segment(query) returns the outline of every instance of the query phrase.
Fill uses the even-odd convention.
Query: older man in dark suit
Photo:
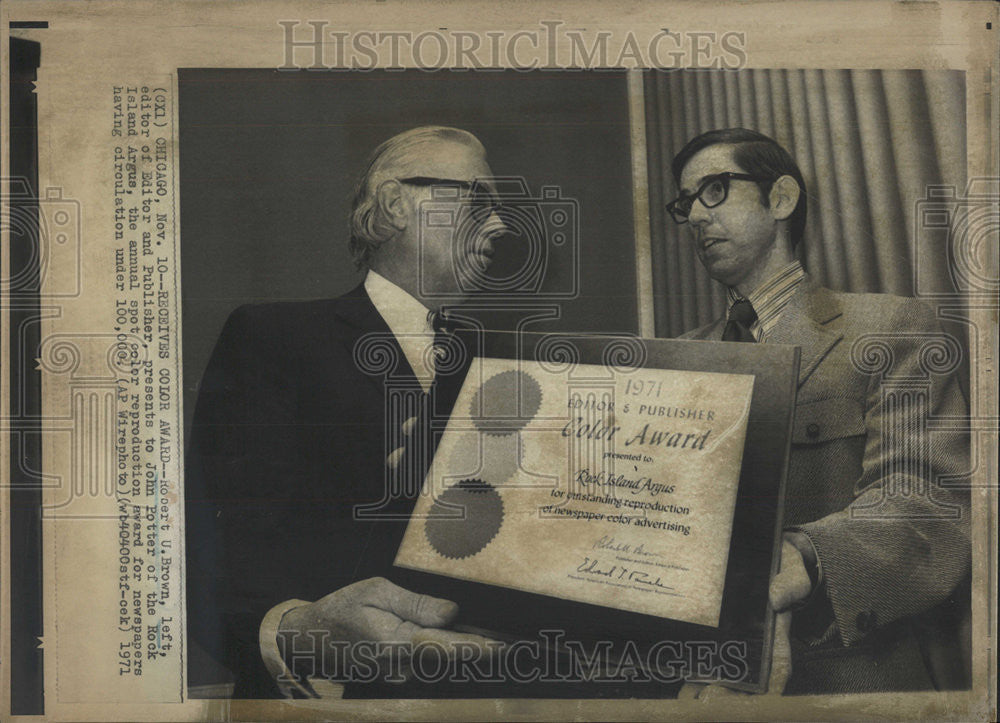
[[[672,170],[681,195],[667,207],[676,222],[689,225],[698,256],[712,278],[728,287],[728,315],[684,336],[693,339],[793,344],[801,347],[801,362],[787,491],[781,569],[771,585],[772,604],[782,617],[791,652],[791,678],[771,682],[786,693],[828,693],[945,688],[961,683],[960,629],[962,588],[971,566],[969,495],[946,485],[969,470],[967,439],[958,434],[928,434],[927,419],[966,416],[966,406],[955,377],[934,351],[952,349],[929,308],[916,300],[886,295],[839,293],[820,287],[803,269],[793,253],[805,229],[806,193],[801,173],[789,153],[769,137],[743,128],[708,132],[691,140],[674,159]]]
[[[289,676],[287,662],[322,677],[335,650],[330,643],[434,640],[444,644],[469,638],[445,629],[456,614],[455,604],[406,591],[381,577],[389,572],[424,463],[434,444],[426,424],[435,414],[444,419],[469,361],[443,327],[440,305],[459,300],[474,279],[461,277],[484,272],[494,252],[493,241],[506,230],[499,217],[484,148],[472,134],[453,128],[423,127],[390,138],[373,153],[355,194],[351,219],[351,249],[359,265],[368,271],[361,286],[333,300],[256,305],[239,308],[229,317],[201,383],[186,466],[188,611],[191,636],[236,676],[235,697],[312,694],[304,675]],[[455,224],[426,224],[421,209],[426,201],[452,208]],[[279,638],[296,643],[296,656],[278,647]]]

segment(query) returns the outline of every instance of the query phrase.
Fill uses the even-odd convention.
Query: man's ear
[[[403,197],[401,184],[393,179],[381,182],[376,191],[376,203],[381,217],[398,232],[406,228],[409,217],[407,199]]]
[[[777,179],[772,185],[769,196],[770,208],[773,217],[777,220],[786,220],[792,215],[798,203],[801,191],[800,187],[793,177],[786,174]]]

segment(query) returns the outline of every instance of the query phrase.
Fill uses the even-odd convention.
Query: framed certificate
[[[746,690],[761,690],[768,678],[773,616],[768,605],[768,584],[777,564],[781,538],[783,498],[798,369],[797,347],[612,337],[486,332],[468,340],[474,355],[394,561],[406,586],[459,602],[462,622],[510,640],[539,635],[553,648],[605,646],[614,652],[609,659],[665,681],[712,680]]]

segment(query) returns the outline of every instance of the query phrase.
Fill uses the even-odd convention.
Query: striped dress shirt
[[[753,307],[757,315],[757,321],[751,325],[750,330],[758,342],[766,342],[779,319],[781,314],[805,277],[805,272],[799,261],[795,260],[768,279],[746,297]],[[727,313],[735,303],[743,299],[731,286],[727,291]]]

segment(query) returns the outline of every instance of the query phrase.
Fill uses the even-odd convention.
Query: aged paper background
[[[56,188],[79,204],[82,232],[79,265],[52,264],[45,282],[48,289],[70,288],[78,271],[83,284],[71,299],[54,296],[43,304],[53,309],[43,328],[43,337],[108,335],[114,272],[113,179],[109,164],[109,111],[114,85],[165,88],[171,123],[176,128],[177,67],[274,68],[286,62],[281,21],[319,21],[344,30],[457,28],[514,32],[552,18],[574,28],[647,38],[661,29],[746,33],[747,66],[757,68],[947,68],[967,71],[968,177],[997,177],[998,6],[988,2],[860,2],[614,4],[572,3],[483,5],[471,3],[205,3],[13,2],[2,6],[5,32],[9,21],[48,21],[46,30],[14,30],[10,34],[42,41],[43,59],[39,77],[39,186]],[[143,682],[144,703],[135,700],[137,689],[110,685],[90,656],[119,645],[113,625],[94,625],[91,612],[116,601],[94,596],[94,580],[118,576],[117,554],[107,542],[107,525],[114,525],[115,504],[111,495],[77,496],[79,516],[48,520],[44,527],[46,717],[56,720],[183,720],[340,718],[483,719],[713,719],[907,717],[978,719],[990,717],[987,691],[995,688],[995,620],[996,461],[994,444],[979,447],[977,487],[973,491],[974,561],[973,636],[974,646],[973,692],[820,698],[730,697],[705,701],[493,701],[181,702],[183,679],[163,671]],[[73,444],[107,446],[111,441],[90,436],[94,423],[71,413],[68,377],[58,377],[62,358],[55,353],[45,373],[44,408],[60,421],[45,439],[44,468],[69,471],[74,463]],[[996,419],[996,310],[981,309],[974,318],[980,332],[972,356],[972,395]],[[636,257],[641,330],[651,330],[651,287],[648,248]],[[636,237],[643,247],[645,155],[636,153]],[[181,383],[174,377],[173,425],[179,426]],[[3,605],[4,659],[9,659],[9,609]],[[169,359],[181,353],[175,314]],[[168,467],[178,480],[181,450],[175,448]],[[57,507],[66,488],[49,490],[46,503]],[[633,138],[642,139],[641,104],[633,120]],[[8,601],[8,577],[3,575],[4,602]],[[175,164],[169,190],[176,192]],[[11,450],[4,446],[6,474]],[[9,550],[3,545],[6,573]]]

